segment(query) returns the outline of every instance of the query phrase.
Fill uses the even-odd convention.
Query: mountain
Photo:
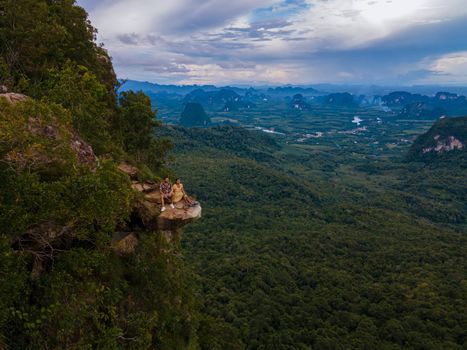
[[[191,92],[185,96],[184,101],[186,103],[195,102],[200,104],[204,106],[214,106],[219,108],[229,102],[237,102],[241,100],[241,96],[234,91],[229,89],[224,89],[216,91],[206,91],[202,89],[198,89]]]
[[[385,106],[402,110],[401,117],[410,117],[410,113],[417,118],[426,118],[430,119],[438,117],[442,115],[455,116],[463,115],[467,113],[467,100],[465,96],[447,92],[438,92],[433,96],[428,96],[401,91],[397,92],[393,92],[382,97],[382,101]]]
[[[311,108],[310,104],[307,103],[306,100],[302,94],[298,94],[294,95],[290,103],[291,108],[302,111],[304,110],[308,110]]]
[[[253,88],[250,88],[246,90],[245,95],[244,95],[247,100],[252,101],[257,101],[264,102],[268,101],[268,97],[265,93]]]
[[[432,98],[432,103],[434,107],[441,108],[445,109],[448,115],[452,116],[456,116],[465,115],[467,112],[467,100],[466,96],[445,92],[439,92]]]
[[[465,159],[467,152],[467,117],[460,117],[456,118],[444,118],[438,121],[432,126],[428,132],[418,137],[412,146],[409,152],[409,159],[414,160],[430,161],[438,159],[445,159],[448,157],[463,157]],[[459,164],[463,164],[462,160]]]
[[[385,105],[389,107],[403,107],[410,104],[418,102],[422,102],[426,103],[430,100],[428,96],[423,96],[419,94],[413,94],[408,92],[402,91],[396,91],[382,97],[382,100]]]
[[[446,111],[442,108],[438,107],[430,107],[427,103],[419,102],[414,102],[407,105],[399,112],[397,116],[398,118],[411,119],[434,120],[438,119],[441,117],[446,115]]]
[[[337,106],[354,107],[358,106],[358,105],[354,96],[349,93],[336,93],[332,94],[329,94],[318,99],[323,103],[327,105]]]
[[[202,89],[206,91],[213,91],[219,89],[212,85],[165,85],[147,82],[144,82],[132,80],[124,80],[120,82],[123,84],[119,88],[119,92],[128,91],[142,91],[146,93],[165,93],[182,95],[183,96],[193,91],[198,89]]]
[[[211,122],[210,118],[209,118],[201,104],[197,103],[187,103],[181,115],[180,124],[187,127],[203,127],[208,126]]]

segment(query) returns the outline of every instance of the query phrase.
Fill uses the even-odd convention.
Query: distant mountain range
[[[130,80],[121,82],[120,92],[129,90],[142,91],[150,96],[154,105],[158,108],[172,114],[179,115],[188,103],[197,103],[209,112],[216,112],[232,113],[251,110],[261,111],[273,107],[276,111],[278,106],[286,104],[288,109],[303,112],[310,111],[317,105],[340,108],[360,109],[365,108],[384,108],[398,119],[435,120],[443,116],[458,116],[467,115],[467,97],[450,91],[441,91],[428,95],[406,91],[392,91],[383,95],[368,93],[372,91],[383,91],[374,87],[367,88],[367,94],[359,94],[348,91],[342,92],[327,92],[321,89],[309,87],[284,86],[280,87],[217,87],[213,85],[163,85]],[[358,90],[353,87],[354,92]]]
[[[230,86],[200,85],[168,85],[132,80],[121,80],[120,82],[125,84],[121,87],[121,91],[130,90],[140,90],[158,93],[165,92],[185,95],[190,92],[197,89],[202,89],[206,91],[212,91],[224,89],[229,89],[241,94],[249,90],[264,93],[271,95],[279,95],[292,96],[299,93],[306,95],[323,95],[327,94],[347,92],[353,95],[374,95],[383,96],[395,91],[405,91],[412,94],[433,95],[440,91],[449,91],[454,94],[463,95],[467,95],[467,86],[417,85],[419,86],[388,86],[366,85],[350,85],[328,84],[316,84],[312,86],[294,86],[290,85],[278,86]]]

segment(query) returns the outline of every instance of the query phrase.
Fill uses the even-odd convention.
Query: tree
[[[152,108],[151,101],[149,97],[142,92],[127,91],[122,93],[119,99],[119,109],[113,126],[115,134],[124,150],[133,155],[136,161],[145,163],[155,171],[160,170],[165,161],[166,153],[170,147],[170,143],[163,139],[155,139],[154,130],[162,124],[156,118],[156,114]]]
[[[70,111],[72,115],[73,125],[78,132],[88,141],[92,144],[96,153],[101,154],[112,150],[111,137],[109,130],[111,117],[115,110],[107,99],[107,87],[99,81],[94,73],[84,66],[79,66],[69,61],[65,65],[62,69],[54,69],[49,72],[50,76],[49,80],[43,84],[46,95],[44,99],[61,105]]]

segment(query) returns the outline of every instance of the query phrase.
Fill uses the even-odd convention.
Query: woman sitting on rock
[[[194,203],[192,199],[187,195],[184,189],[184,187],[179,178],[177,178],[175,183],[173,186],[173,203],[177,203],[181,201],[182,200],[184,200],[187,205],[191,205]]]

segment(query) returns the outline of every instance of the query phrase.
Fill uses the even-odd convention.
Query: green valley
[[[321,145],[288,143],[286,138],[230,126],[207,129],[186,129],[175,127],[163,127],[160,135],[171,139],[175,144],[171,166],[184,181],[186,187],[206,205],[202,221],[186,229],[182,241],[186,261],[197,272],[200,297],[204,300],[204,312],[229,325],[228,334],[234,334],[242,343],[218,344],[218,348],[279,349],[411,348],[416,349],[460,349],[466,340],[464,328],[466,307],[465,262],[466,246],[465,161],[455,164],[437,163],[429,164],[408,162],[404,156],[410,147],[408,143],[393,148],[383,148],[379,157],[374,157],[371,139],[367,145],[353,146],[354,135],[340,137],[344,146],[336,147],[333,140]],[[393,128],[393,140],[406,131]]]

